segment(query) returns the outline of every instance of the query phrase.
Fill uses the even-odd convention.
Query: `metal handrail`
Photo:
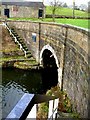
[[[7,116],[5,120],[12,118],[15,118],[13,119],[18,118],[20,120],[25,120],[29,114],[35,104],[46,102],[50,102],[48,101],[57,99],[57,97],[53,96],[40,95],[34,94],[25,93],[16,105],[11,111],[8,116]],[[52,116],[54,114],[57,109],[56,107],[55,110],[54,109]],[[36,117],[35,115],[34,117]],[[47,119],[49,120],[49,118]]]

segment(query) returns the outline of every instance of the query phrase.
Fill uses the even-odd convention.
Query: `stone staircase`
[[[14,27],[10,27],[6,24],[7,27],[9,32],[10,32],[10,36],[12,37],[12,40],[14,40],[15,44],[19,45],[20,49],[24,52],[26,58],[31,58],[32,56],[31,52],[29,51],[25,43],[24,42],[23,38],[20,37],[16,31]]]
[[[26,57],[28,58],[32,57],[31,53],[28,49],[25,43],[24,42],[24,41],[17,33],[14,28],[11,28],[11,31],[16,38],[18,42],[16,43],[19,43],[20,47],[20,49],[22,49],[25,53],[26,51]],[[13,36],[12,37],[13,39]]]
[[[76,119],[74,120],[79,120],[79,114],[75,113],[71,112],[73,113],[67,113],[59,111],[57,111],[56,118],[56,120],[62,119],[71,120],[69,119],[73,120]]]

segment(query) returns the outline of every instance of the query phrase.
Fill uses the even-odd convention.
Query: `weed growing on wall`
[[[65,91],[61,91],[58,85],[54,87],[53,87],[45,93],[47,94],[45,95],[52,96],[57,96],[59,98],[58,111],[59,112],[61,113],[63,117],[74,118],[79,118],[79,115],[78,114],[73,112],[72,109],[72,105],[70,99],[68,97],[66,92]],[[42,118],[47,119],[48,115],[49,110],[48,112],[49,107],[48,109],[49,104],[47,103],[42,103],[38,105],[38,106],[37,118],[40,120],[42,120]]]

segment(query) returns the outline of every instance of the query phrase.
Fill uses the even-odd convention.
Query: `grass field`
[[[68,24],[80,27],[90,29],[90,24],[89,26],[90,20],[86,19],[88,20],[84,19],[70,19],[62,18],[64,19],[58,18],[56,18],[55,21],[57,23]],[[73,11],[71,10],[73,9],[67,8],[58,8],[56,12],[57,15],[61,15],[72,16]],[[90,14],[89,12],[89,14],[86,12],[78,10],[75,10],[75,16],[84,17],[88,17]],[[32,18],[9,18],[9,20],[23,20],[28,21],[26,20],[35,21],[42,21],[42,19]],[[52,14],[52,11],[50,6],[46,6],[46,14]],[[46,22],[53,22],[52,19],[53,18],[44,18],[43,21]]]
[[[69,8],[61,8],[59,7],[56,11],[55,15],[56,14],[57,15],[61,15],[72,16],[73,12],[73,10]],[[75,16],[84,17],[86,17],[90,16],[90,12],[89,14],[86,12],[78,10],[75,10]],[[52,10],[50,6],[46,6],[46,14],[52,14]]]
[[[76,19],[65,19],[67,18],[64,19],[59,18],[55,19],[56,24],[57,23],[68,24],[80,27],[88,29],[90,29],[90,24],[89,26],[90,20]],[[52,19],[50,18],[46,18],[45,21],[46,21],[49,22],[47,21],[52,22]]]
[[[65,19],[57,18],[56,20],[55,18],[55,23],[69,24],[72,25],[84,28],[89,29],[90,29],[90,24],[89,26],[90,20],[80,19],[69,19],[63,18]],[[20,20],[23,21],[21,20],[29,21],[27,20],[34,21],[42,21],[42,19],[32,18],[10,18],[7,20]],[[43,22],[53,22],[52,18],[45,18],[44,20],[43,18]]]

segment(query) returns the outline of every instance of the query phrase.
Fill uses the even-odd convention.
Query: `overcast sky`
[[[80,0],[75,0],[76,5],[85,4],[87,5],[88,3],[88,1],[90,1],[90,0]],[[25,0],[28,1],[44,1],[44,4],[47,5],[52,1],[54,0]],[[61,2],[65,2],[69,5],[72,5],[73,0],[60,0]]]

